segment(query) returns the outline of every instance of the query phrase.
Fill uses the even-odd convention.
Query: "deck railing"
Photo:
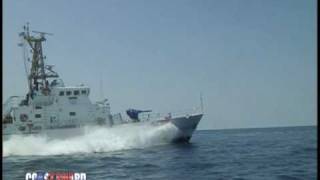
[[[143,113],[139,114],[139,119],[142,121],[159,120],[163,120],[169,117],[174,118],[176,117],[187,116],[198,114],[200,114],[204,112],[200,109],[202,108],[192,108],[194,109],[189,109],[172,112],[164,113],[150,112],[152,113]]]
[[[3,102],[3,112],[2,112],[3,114],[2,115],[8,114],[11,110],[12,108],[20,106],[19,105],[19,104],[24,97],[18,96],[12,96],[8,98],[5,102],[4,104]]]

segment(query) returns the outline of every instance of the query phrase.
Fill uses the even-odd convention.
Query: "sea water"
[[[88,179],[106,180],[113,179],[309,179],[317,179],[317,130],[316,126],[300,127],[268,128],[221,130],[197,130],[189,143],[177,144],[170,144],[169,141],[178,129],[170,125],[159,127],[124,127],[112,129],[98,129],[80,137],[62,140],[49,140],[44,137],[15,137],[3,143],[3,179],[25,179],[26,172],[42,171],[53,172],[59,171],[64,172],[85,172]]]

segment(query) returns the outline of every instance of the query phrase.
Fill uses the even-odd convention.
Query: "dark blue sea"
[[[281,180],[301,179],[310,180],[317,179],[317,126],[309,126],[307,127],[265,128],[247,129],[219,130],[199,130],[195,132],[190,142],[186,144],[164,144],[140,148],[136,148],[106,152],[93,152],[59,155],[10,155],[3,157],[3,178],[7,180],[21,179],[25,179],[26,172],[39,171],[39,170],[50,171],[60,171],[85,172],[88,179],[98,180],[121,179],[216,179],[249,179],[253,180],[266,179],[277,179]],[[69,148],[66,143],[65,148]],[[23,144],[18,147],[23,148]]]

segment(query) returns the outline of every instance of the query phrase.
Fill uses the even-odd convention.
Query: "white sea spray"
[[[50,139],[44,136],[21,136],[19,135],[13,136],[9,139],[3,142],[3,157],[15,155],[21,156],[36,155],[55,155],[68,154],[81,153],[104,152],[108,152],[113,151],[147,147],[157,145],[168,143],[176,136],[177,128],[170,123],[159,126],[153,126],[150,124],[139,125],[133,124],[128,124],[119,126],[115,126],[111,128],[87,128],[87,131],[83,135],[65,139]]]

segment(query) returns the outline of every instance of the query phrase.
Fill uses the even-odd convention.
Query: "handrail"
[[[12,96],[8,98],[5,102],[4,104],[3,102],[3,115],[8,114],[11,110],[13,107],[17,107],[18,106],[20,102],[23,98],[22,96]]]
[[[155,113],[157,112],[149,113],[142,113],[139,115],[139,119],[142,121],[158,120],[162,120],[168,117],[175,118],[175,117],[188,116],[198,114],[203,114],[201,108],[195,108],[191,109],[183,110],[173,112],[165,113]]]
[[[13,98],[18,98],[20,96],[11,96],[4,102],[6,103],[3,103],[3,105],[7,104],[11,101],[12,101]]]

